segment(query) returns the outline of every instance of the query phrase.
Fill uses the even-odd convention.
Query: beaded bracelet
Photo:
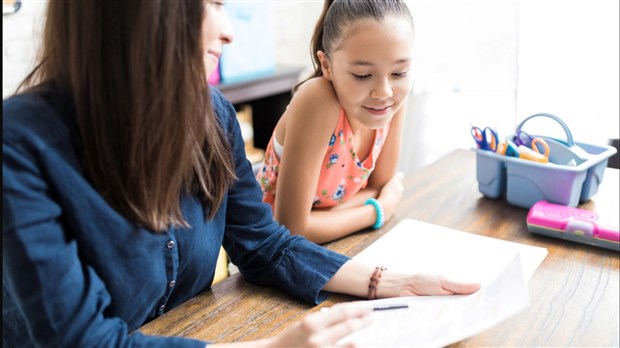
[[[371,276],[368,288],[368,300],[372,300],[376,299],[376,293],[379,282],[380,279],[383,271],[388,269],[386,268],[381,266],[377,266],[373,272],[372,276]]]
[[[383,209],[380,202],[376,199],[374,198],[370,198],[365,201],[366,206],[367,205],[371,205],[375,208],[377,216],[376,221],[372,227],[374,228],[372,229],[378,229],[382,227],[384,223],[384,214]]]

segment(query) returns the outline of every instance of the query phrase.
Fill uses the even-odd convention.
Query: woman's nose
[[[222,17],[221,25],[220,40],[221,40],[223,44],[228,44],[232,43],[234,38],[233,33],[233,29],[227,14],[224,11],[224,15]]]

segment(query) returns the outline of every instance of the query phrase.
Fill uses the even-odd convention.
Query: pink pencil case
[[[620,251],[620,239],[618,226],[600,219],[598,215],[594,212],[582,209],[550,203],[543,200],[536,203],[531,207],[527,216],[527,225],[530,232],[604,248],[613,250]]]

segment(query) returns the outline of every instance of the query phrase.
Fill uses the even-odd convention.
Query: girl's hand
[[[403,173],[398,171],[382,188],[377,199],[381,204],[383,208],[384,212],[384,218],[387,222],[393,215],[403,194],[404,188],[403,183],[402,185]]]
[[[335,346],[338,341],[351,333],[369,325],[371,321],[371,316],[372,308],[368,303],[362,302],[350,302],[338,304],[307,316],[300,321],[290,326],[286,330],[274,337],[266,339],[262,342],[269,347],[320,347]]]

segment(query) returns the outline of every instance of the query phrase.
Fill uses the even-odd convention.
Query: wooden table
[[[404,197],[394,218],[378,231],[366,230],[328,244],[328,248],[350,256],[355,255],[386,233],[405,217],[481,235],[547,248],[549,254],[529,281],[530,305],[525,310],[494,327],[466,340],[456,343],[452,347],[481,346],[617,346],[619,338],[619,253],[612,251],[532,234],[528,232],[526,225],[527,210],[511,206],[503,200],[492,200],[485,198],[478,192],[475,174],[475,152],[467,150],[456,150],[438,161],[407,176],[404,181],[405,187]],[[213,287],[212,291],[204,293],[142,327],[142,333],[169,336],[176,335],[196,338],[217,342],[228,342],[263,338],[281,331],[292,322],[324,306],[357,298],[341,295],[334,295],[320,306],[313,307],[289,296],[279,290],[252,285],[236,274]],[[619,195],[619,170],[607,168],[598,193],[589,201],[579,207],[614,214],[612,218],[618,221]]]

